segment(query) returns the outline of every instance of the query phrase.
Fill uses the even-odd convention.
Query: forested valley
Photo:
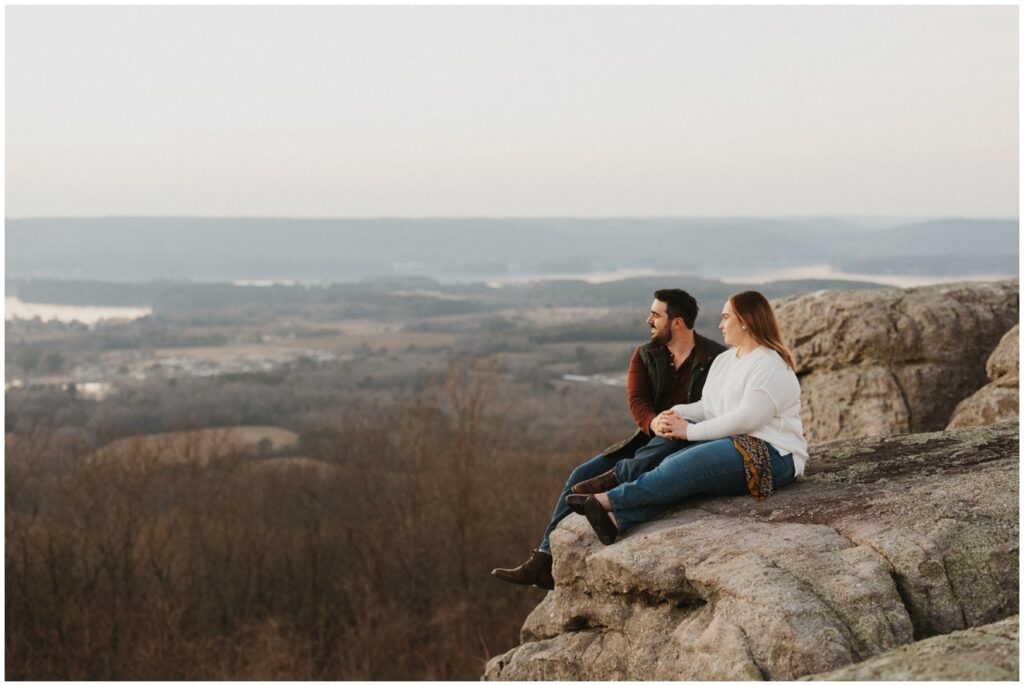
[[[478,677],[487,659],[518,644],[520,625],[544,592],[504,584],[488,575],[493,567],[519,564],[538,542],[570,468],[634,431],[625,400],[624,375],[633,348],[649,336],[644,322],[654,289],[667,285],[655,279],[596,286],[574,282],[509,290],[444,289],[436,284],[363,287],[327,303],[284,298],[272,288],[193,290],[194,297],[146,301],[154,313],[141,319],[86,324],[14,320],[6,323],[6,674],[10,679],[153,679],[470,680]],[[715,290],[694,289],[704,308],[697,329],[712,336],[727,285],[715,283]],[[799,284],[791,291],[811,290],[819,284]]]

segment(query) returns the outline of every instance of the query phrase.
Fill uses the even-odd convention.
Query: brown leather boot
[[[529,559],[517,567],[509,569],[497,568],[490,573],[500,579],[512,583],[522,585],[531,585],[550,590],[554,589],[554,582],[552,574],[552,556],[534,548]]]
[[[575,494],[567,494],[565,498],[566,503],[573,512],[580,514],[585,514],[584,504],[589,495]]]
[[[588,495],[606,492],[618,485],[617,477],[614,468],[608,471],[590,479],[575,484],[572,488],[572,492],[576,494]]]

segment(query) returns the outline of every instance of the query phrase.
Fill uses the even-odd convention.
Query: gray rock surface
[[[908,646],[903,646],[883,655],[827,674],[804,677],[803,680],[859,681],[903,681],[907,680],[952,681],[1019,681],[1019,616],[995,623],[924,640]]]
[[[524,622],[521,645],[488,662],[484,678],[508,680],[673,679],[790,679],[832,671],[882,655],[923,638],[984,625],[1018,613],[1018,427],[1016,422],[947,432],[840,441],[813,447],[806,476],[761,503],[749,497],[691,499],[652,522],[633,528],[611,547],[600,544],[583,516],[570,515],[552,535],[556,587]]]
[[[1006,333],[988,359],[986,370],[991,382],[958,404],[947,428],[959,428],[969,426],[981,426],[1018,418],[1019,414],[1019,325],[1016,325]]]
[[[997,282],[948,284],[918,288],[871,291],[829,291],[783,299],[775,303],[785,339],[793,350],[801,380],[803,424],[811,443],[847,437],[873,436],[944,429],[957,404],[987,383],[985,363],[1002,336],[1018,321],[1019,287],[1017,279]]]
[[[1019,325],[1015,325],[1003,337],[987,361],[986,370],[990,379],[997,383],[1008,386],[1019,386]]]

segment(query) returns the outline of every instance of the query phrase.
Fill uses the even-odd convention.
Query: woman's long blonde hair
[[[779,323],[772,307],[764,295],[756,291],[744,291],[730,296],[729,301],[736,316],[757,344],[771,348],[779,354],[791,369],[795,371],[796,365],[792,354],[782,339]]]

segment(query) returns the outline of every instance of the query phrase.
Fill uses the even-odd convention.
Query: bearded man
[[[638,428],[634,435],[607,448],[602,453],[573,469],[557,502],[554,512],[538,549],[533,550],[528,560],[515,568],[492,570],[492,575],[511,583],[553,589],[552,560],[549,537],[559,522],[579,507],[580,496],[607,491],[619,483],[631,481],[644,472],[654,468],[666,457],[686,446],[686,441],[656,437],[651,428],[651,422],[658,414],[674,405],[695,402],[700,399],[708,370],[714,358],[726,349],[723,345],[694,333],[694,327],[699,308],[695,299],[685,291],[678,289],[656,290],[647,323],[651,330],[651,340],[636,349],[631,359],[627,379],[627,397],[630,411]]]

